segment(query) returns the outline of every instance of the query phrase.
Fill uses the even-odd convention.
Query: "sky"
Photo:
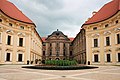
[[[11,2],[17,7],[28,17],[34,22],[37,27],[37,30],[41,37],[46,37],[52,33],[52,32],[57,30],[58,29],[63,32],[63,33],[69,37],[75,37],[77,33],[79,33],[81,27],[87,19],[91,17],[93,11],[97,11],[103,6],[107,3],[113,0],[8,0]]]

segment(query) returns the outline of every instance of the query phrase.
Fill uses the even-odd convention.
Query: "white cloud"
[[[46,35],[51,34],[53,30],[59,29],[64,33],[70,37],[75,37],[76,35],[79,31],[82,24],[91,16],[92,12],[100,9],[103,5],[112,0],[8,0],[12,2],[24,13],[37,25],[37,29],[39,32],[41,36],[48,36]]]

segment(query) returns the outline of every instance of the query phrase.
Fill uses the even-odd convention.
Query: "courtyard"
[[[45,70],[29,69],[21,68],[21,66],[26,66],[24,65],[0,65],[0,80],[120,80],[120,66],[97,66],[100,68],[93,69],[77,70]]]

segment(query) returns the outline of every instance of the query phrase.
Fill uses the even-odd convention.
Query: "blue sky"
[[[35,23],[37,27],[37,30],[41,37],[46,37],[54,31],[58,29],[64,33],[64,34],[69,36],[70,37],[75,37],[76,35],[80,30],[81,26],[88,18],[92,16],[92,12],[95,11],[97,11],[103,6],[107,3],[113,0],[8,0],[17,6],[21,11]]]

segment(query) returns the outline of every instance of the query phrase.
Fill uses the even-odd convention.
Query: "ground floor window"
[[[118,53],[118,62],[120,62],[120,53]]]
[[[111,62],[110,54],[107,54],[107,62]]]
[[[10,61],[10,53],[7,53],[6,56],[6,61]]]
[[[98,62],[98,54],[95,54],[94,57],[94,62]]]
[[[22,59],[22,54],[18,54],[18,61],[20,61],[21,63]]]

